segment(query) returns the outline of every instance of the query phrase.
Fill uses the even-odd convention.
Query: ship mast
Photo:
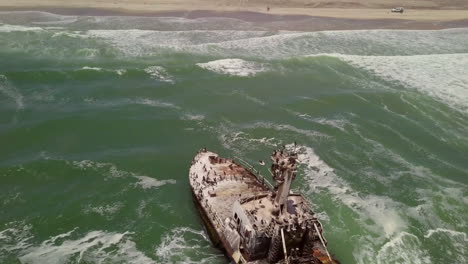
[[[297,158],[297,154],[293,152],[294,153],[288,153],[284,148],[278,151],[274,151],[271,157],[272,162],[271,169],[272,174],[274,180],[276,184],[275,187],[276,191],[275,204],[279,208],[280,214],[285,214],[287,208],[285,205],[287,201],[292,181],[295,179],[297,166],[296,162]]]

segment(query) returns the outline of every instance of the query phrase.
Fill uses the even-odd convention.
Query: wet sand
[[[244,11],[282,15],[302,15],[354,19],[386,19],[428,21],[448,21],[468,19],[468,0],[391,0],[335,0],[331,1],[315,0],[191,0],[78,0],[74,1],[54,0],[0,0],[0,9],[37,9],[60,8],[76,9],[86,8],[106,10],[108,14],[113,12],[124,13],[149,14],[179,11],[185,11],[206,10],[218,12],[233,12]],[[390,8],[403,5],[406,9],[403,14],[390,13]]]
[[[348,30],[371,29],[414,29],[423,30],[453,28],[468,27],[468,19],[452,20],[426,20],[392,19],[385,18],[375,19],[364,19],[302,15],[294,14],[278,14],[247,11],[227,11],[205,10],[181,11],[162,11],[158,12],[150,11],[138,11],[122,9],[88,8],[48,7],[0,7],[0,11],[42,11],[56,14],[65,15],[102,16],[140,16],[163,17],[181,17],[189,19],[194,19],[214,17],[226,17],[251,22],[253,27],[258,27],[271,30],[315,31],[328,30]]]

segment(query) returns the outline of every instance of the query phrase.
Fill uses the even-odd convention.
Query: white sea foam
[[[233,134],[232,135],[231,142],[235,144],[244,145],[248,145],[252,147],[253,147],[258,144],[265,146],[276,147],[278,146],[279,142],[274,137],[270,138],[265,137],[259,138],[255,138],[250,136],[246,133],[242,132],[238,132]]]
[[[123,203],[119,202],[116,203],[107,205],[97,206],[90,206],[86,207],[83,211],[87,214],[94,213],[98,214],[107,218],[112,218],[114,214],[118,212],[123,206]]]
[[[87,70],[98,71],[102,71],[103,69],[99,67],[93,67],[85,66],[80,69]]]
[[[227,40],[217,43],[211,43],[191,48],[200,52],[208,53],[213,51],[218,53],[231,56],[235,54],[239,54],[264,57],[269,59],[274,58],[288,58],[313,54],[330,53],[335,52],[343,54],[356,54],[363,55],[374,54],[385,55],[404,54],[421,54],[422,50],[428,53],[447,53],[448,50],[462,50],[466,51],[466,47],[462,44],[468,40],[466,33],[468,29],[458,29],[454,30],[417,31],[411,30],[366,30],[344,31],[298,32],[283,32],[273,35],[254,35],[237,39]]]
[[[92,105],[108,107],[116,107],[124,105],[134,104],[138,105],[142,105],[159,108],[180,109],[180,107],[172,103],[171,103],[156,99],[146,98],[123,99],[110,101],[105,101],[97,100],[93,98],[84,98],[83,101],[88,104]]]
[[[368,225],[368,228],[377,233],[384,232],[385,237],[390,237],[406,228],[406,223],[398,211],[399,204],[388,197],[373,195],[362,196],[355,192],[345,181],[341,179],[335,174],[334,170],[330,167],[316,154],[312,148],[304,146],[299,146],[297,150],[298,152],[298,162],[306,166],[305,169],[306,173],[305,178],[310,185],[311,190],[321,191],[324,190],[329,192],[343,203],[361,216],[365,220],[371,219],[375,225]],[[288,145],[287,148],[292,148],[292,145]]]
[[[205,116],[200,114],[196,114],[186,113],[188,114],[184,114],[182,117],[183,120],[200,121],[204,120],[205,118]]]
[[[415,165],[408,161],[398,153],[397,153],[391,149],[386,147],[381,143],[375,140],[365,136],[359,131],[358,127],[351,123],[353,130],[365,143],[369,145],[370,151],[363,151],[371,160],[376,155],[385,159],[386,159],[386,163],[390,170],[388,179],[398,178],[403,175],[420,178],[426,181],[429,179],[435,181],[437,187],[443,184],[445,188],[457,186],[465,186],[465,185],[434,174],[431,170],[425,167],[421,166]],[[434,157],[433,159],[443,163],[444,161],[438,160]],[[394,171],[394,167],[398,167],[398,169]],[[426,154],[430,157],[432,157],[431,154]],[[380,178],[380,180],[385,180],[384,178]]]
[[[224,30],[185,30],[161,31],[130,29],[123,30],[90,30],[85,34],[106,41],[121,51],[126,56],[144,56],[163,53],[169,50],[179,52],[185,52],[234,57],[245,56],[261,57],[267,59],[283,59],[314,54],[333,53],[365,55],[398,55],[458,52],[466,52],[467,29],[437,30],[416,31],[412,30],[368,30],[346,31],[296,32],[280,31],[275,34],[265,31]]]
[[[262,31],[249,31],[227,30],[193,30],[161,31],[130,29],[124,30],[90,30],[86,32],[90,36],[108,41],[117,48],[124,54],[128,56],[142,56],[160,53],[162,49],[169,49],[177,51],[182,51],[202,53],[209,53],[209,47],[225,41],[247,38],[254,36],[262,36],[269,33]]]
[[[126,72],[127,74],[127,70],[125,69],[118,69],[114,71],[116,72],[116,73],[121,76],[125,74]]]
[[[453,263],[467,263],[467,249],[466,245],[468,244],[467,233],[444,228],[437,228],[428,230],[427,234],[424,235],[426,242],[437,248],[442,252],[444,252],[445,259],[449,259]],[[461,227],[465,229],[465,226]]]
[[[379,247],[375,249],[376,237],[366,236],[362,237],[357,241],[358,247],[355,247],[353,254],[355,257],[357,263],[362,264],[370,263],[383,264],[405,263],[412,264],[431,264],[432,262],[428,256],[428,252],[424,250],[420,241],[417,236],[407,232],[401,232],[386,241]]]
[[[290,132],[296,133],[307,137],[315,139],[320,138],[326,138],[330,137],[326,135],[317,131],[309,129],[304,129],[300,128],[287,124],[277,124],[269,122],[256,122],[254,123],[245,125],[243,128],[266,128],[275,130],[279,131]]]
[[[161,81],[170,83],[174,83],[173,77],[168,73],[164,67],[160,66],[151,66],[144,69],[144,71],[150,75],[153,78]]]
[[[71,164],[77,168],[84,170],[92,170],[103,171],[106,177],[114,177],[118,178],[125,177],[132,177],[138,180],[134,185],[143,189],[147,189],[160,187],[167,184],[175,184],[177,180],[170,179],[164,180],[160,180],[147,176],[143,175],[139,175],[133,172],[129,172],[124,170],[118,169],[116,165],[109,163],[98,162],[87,160],[81,161],[72,161]]]
[[[77,17],[71,16],[57,16],[57,18],[61,18],[60,20],[44,21],[34,22],[31,24],[42,25],[65,25],[73,23],[77,21],[78,19]]]
[[[137,98],[139,99],[131,100],[132,103],[145,105],[154,107],[167,108],[179,109],[181,108],[171,103],[166,102],[158,100],[147,98]]]
[[[145,209],[147,205],[147,202],[144,200],[143,200],[139,202],[139,205],[136,210],[138,217],[141,218],[145,216]]]
[[[3,205],[6,205],[15,203],[20,202],[24,202],[24,199],[20,198],[23,196],[20,192],[17,192],[12,195],[13,196],[2,197],[3,201]]]
[[[263,106],[266,105],[266,102],[256,97],[250,95],[243,91],[234,91],[233,94],[238,94],[247,100],[259,105]]]
[[[160,263],[212,263],[216,260],[222,260],[224,256],[219,254],[217,250],[213,249],[208,238],[204,232],[200,230],[196,230],[186,227],[177,227],[165,233],[162,238],[161,242],[155,249],[157,255]]]
[[[288,111],[288,112],[305,120],[316,123],[333,127],[343,131],[345,131],[345,126],[349,124],[348,120],[342,119],[330,119],[322,117],[313,117],[309,115],[310,114],[296,112],[288,109],[285,110]]]
[[[96,161],[87,160],[84,160],[80,161],[72,161],[71,164],[76,167],[80,169],[86,170],[87,169],[98,169],[106,167],[114,167],[116,166],[111,163],[95,162]],[[51,159],[49,156],[48,159]]]
[[[100,50],[95,48],[81,48],[76,50],[76,54],[77,54],[82,57],[89,58],[94,58],[98,56],[100,54]]]
[[[440,207],[439,212],[451,217],[459,228],[463,228],[465,221],[459,212],[463,210],[463,205],[453,204],[453,201],[458,200],[462,197],[462,188],[447,188],[455,183],[431,177],[431,172],[421,167],[413,166],[396,154],[389,153],[383,156],[391,156],[391,160],[408,168],[408,173],[417,177],[434,180],[445,186],[444,191],[439,194],[433,190],[418,189],[414,190],[420,201],[424,203],[416,207],[411,207],[397,202],[388,197],[370,194],[366,195],[360,194],[354,190],[343,180],[338,177],[331,168],[314,153],[312,149],[300,145],[299,152],[299,163],[307,166],[305,179],[311,184],[311,190],[328,192],[359,215],[361,219],[360,223],[370,231],[378,236],[373,235],[369,238],[359,242],[359,246],[354,253],[357,263],[432,263],[431,259],[427,257],[428,253],[424,251],[422,241],[426,245],[427,241],[423,241],[415,235],[408,232],[408,219],[413,218],[425,226],[442,225],[448,225],[433,209]],[[449,238],[447,241],[445,235],[437,238],[447,244],[441,250],[449,252],[455,263],[465,263],[463,245],[466,244],[466,234],[448,229],[440,228],[429,230],[424,237],[430,239],[437,234],[447,234]],[[381,151],[381,146],[377,144],[377,151]]]
[[[13,25],[3,24],[1,25],[0,26],[0,32],[15,32],[34,31],[42,31],[43,29],[39,27],[32,27],[17,25]]]
[[[237,127],[226,119],[225,122],[220,124],[216,128],[210,127],[209,128],[214,130],[218,134],[218,138],[221,144],[227,149],[234,151],[237,155],[241,155],[243,150],[250,150],[265,146],[275,148],[282,144],[282,140],[272,137],[255,137],[244,131],[259,129],[260,128],[266,128],[282,132],[284,137],[290,134],[299,134],[315,140],[322,138],[327,138],[328,136],[317,131],[311,130],[303,129],[287,124],[276,124],[269,122],[256,122],[243,125]]]
[[[176,182],[177,181],[172,179],[166,180],[158,180],[150,177],[144,176],[133,176],[139,180],[136,184],[137,185],[144,189],[156,188],[167,184],[175,184]]]
[[[6,229],[0,231],[0,255],[1,257],[3,252],[16,253],[20,252],[30,247],[32,242],[31,241],[33,237],[31,233],[32,226],[23,222],[11,222],[6,225]]]
[[[254,137],[246,132],[241,131],[244,129],[255,128],[257,124],[253,125],[249,125],[248,127],[235,128],[234,124],[227,120],[225,122],[220,124],[216,128],[210,127],[210,129],[214,129],[218,136],[218,139],[225,148],[235,152],[238,156],[242,154],[243,150],[250,150],[255,149],[266,146],[275,148],[282,142],[272,137],[271,138],[263,137],[258,138]]]
[[[444,228],[435,228],[437,229],[432,229],[428,230],[427,234],[424,235],[425,238],[429,238],[433,235],[437,233],[445,233],[449,235],[454,237],[459,236],[466,242],[468,242],[467,234],[463,232],[456,231]]]
[[[13,86],[4,75],[0,75],[0,93],[1,93],[15,101],[16,107],[17,105],[17,110],[20,110],[25,108],[23,95],[18,91],[18,89]]]
[[[61,37],[80,38],[87,38],[90,37],[86,35],[81,32],[77,31],[69,32],[71,31],[61,31],[54,33],[52,36],[52,38]],[[63,28],[59,28],[53,27],[55,28],[49,27],[45,28],[48,30],[64,30]]]
[[[454,108],[468,113],[468,52],[461,54],[448,54],[426,55],[400,56],[365,56],[343,55],[333,55],[355,66],[369,70],[379,76],[390,81],[397,81],[407,87],[413,88],[434,98],[445,103]]]
[[[261,72],[266,71],[265,67],[261,64],[253,62],[240,59],[220,59],[222,60],[217,60],[204,63],[197,63],[196,65],[204,69],[212,71],[221,74],[228,74],[226,75],[245,77],[253,76]]]
[[[107,69],[99,67],[85,66],[83,66],[80,70],[94,71],[101,72],[113,72],[120,76],[121,76],[127,72],[127,70],[125,69]]]
[[[21,262],[26,264],[45,263],[55,264],[68,263],[72,258],[78,262],[86,262],[99,263],[108,262],[131,263],[157,263],[137,249],[135,243],[129,239],[132,233],[128,232],[121,233],[100,231],[92,231],[79,238],[76,232],[76,228],[72,231],[52,237],[46,240],[39,245],[26,249],[24,253],[19,258]]]

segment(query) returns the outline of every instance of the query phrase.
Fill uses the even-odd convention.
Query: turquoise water
[[[198,149],[205,147],[227,157],[239,156],[253,163],[267,158],[272,149],[298,141],[300,155],[300,174],[293,186],[309,197],[324,226],[331,252],[344,263],[465,263],[467,258],[468,177],[468,29],[452,29],[436,31],[403,31],[379,30],[311,32],[266,31],[254,23],[225,18],[187,19],[182,18],[88,17],[61,16],[37,12],[0,12],[0,178],[0,263],[228,263],[218,249],[212,248],[192,203],[187,174],[191,159]]]

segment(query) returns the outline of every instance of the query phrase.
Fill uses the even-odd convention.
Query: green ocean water
[[[300,155],[300,171],[293,188],[306,193],[323,224],[330,251],[344,263],[467,263],[468,179],[468,28],[433,31],[375,30],[308,32],[268,31],[255,23],[225,18],[186,19],[182,18],[100,17],[61,16],[38,12],[1,12],[0,17],[0,263],[229,263],[220,251],[212,247],[192,203],[188,180],[190,161],[198,149],[205,147],[226,157],[238,156],[252,163],[266,159],[273,149],[298,142]]]

